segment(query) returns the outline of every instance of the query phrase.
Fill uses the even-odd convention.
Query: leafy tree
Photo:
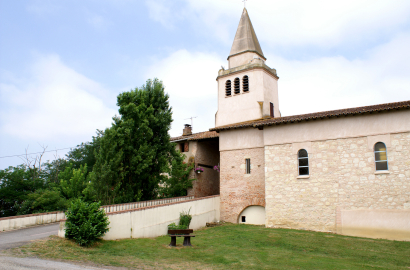
[[[90,177],[86,177],[87,173],[87,164],[79,166],[81,167],[78,169],[73,168],[74,165],[71,163],[64,171],[59,174],[60,190],[62,195],[67,199],[82,198],[86,196],[85,190],[88,185]],[[90,198],[85,198],[88,199]]]
[[[25,200],[22,204],[17,214],[20,215],[35,213],[41,213],[66,210],[67,208],[67,199],[63,198],[58,190],[52,189],[39,189],[34,192],[27,195]]]
[[[56,187],[59,185],[60,181],[58,175],[65,170],[66,167],[70,165],[70,164],[67,159],[59,158],[56,159],[50,162],[48,161],[46,162],[42,165],[43,169],[43,176],[47,184],[48,184],[52,187]]]
[[[187,189],[192,187],[192,181],[196,179],[189,179],[189,175],[191,171],[194,167],[194,163],[190,164],[191,165],[183,163],[185,156],[177,150],[172,151],[171,159],[170,163],[171,163],[169,174],[169,177],[164,179],[160,186],[160,191],[161,197],[172,197],[187,196]]]
[[[20,165],[16,167],[9,166],[9,168],[4,170],[0,170],[0,216],[4,217],[7,216],[14,216],[19,212],[21,205],[28,195],[36,190],[46,188],[46,184],[42,178],[38,168],[30,168],[25,165]]]
[[[94,153],[99,147],[99,139],[102,132],[103,131],[97,130],[97,135],[95,138],[93,135],[93,141],[89,142],[82,143],[75,148],[68,152],[66,156],[68,162],[73,164],[73,168],[79,169],[82,164],[83,167],[86,163],[88,168],[87,170],[87,174],[91,172],[96,161],[96,158]]]
[[[120,116],[113,118],[114,122],[111,128],[105,130],[100,139],[99,149],[96,153],[96,162],[93,169],[94,174],[92,182],[98,197],[103,203],[122,202],[129,202],[139,200],[149,200],[157,197],[158,191],[158,185],[165,177],[162,173],[168,171],[171,154],[175,146],[170,141],[169,131],[172,120],[172,111],[169,106],[168,97],[160,80],[149,80],[141,88],[122,93],[116,98]]]
[[[100,209],[100,203],[89,203],[85,202],[80,199],[75,199],[71,204],[69,209],[67,210],[66,215],[67,219],[66,223],[65,238],[72,239],[81,246],[90,246],[106,233],[109,229],[108,226],[109,222],[104,210]]]

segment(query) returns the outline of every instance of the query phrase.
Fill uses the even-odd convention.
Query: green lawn
[[[39,257],[86,262],[106,265],[150,269],[410,269],[410,242],[405,242],[351,237],[317,232],[282,229],[269,229],[259,226],[228,224],[212,228],[205,228],[194,232],[195,238],[191,238],[194,247],[182,247],[183,238],[177,238],[177,248],[169,248],[170,237],[166,236],[148,239],[130,239],[115,241],[103,241],[90,248],[82,248],[67,240],[53,237],[45,241],[36,242],[19,249],[23,253],[33,254]]]

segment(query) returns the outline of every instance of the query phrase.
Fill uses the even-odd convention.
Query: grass
[[[24,251],[25,255],[30,254],[38,257],[82,262],[87,263],[145,269],[410,269],[410,242],[393,241],[385,240],[351,237],[325,233],[284,229],[270,229],[259,226],[230,224],[222,226],[202,229],[194,232],[195,238],[191,238],[194,247],[182,247],[183,238],[177,238],[177,248],[168,247],[171,238],[167,236],[145,239],[127,239],[116,241],[102,241],[90,248],[81,248],[71,241],[54,237],[27,245],[13,252]]]

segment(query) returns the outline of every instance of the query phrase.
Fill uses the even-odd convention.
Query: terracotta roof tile
[[[319,112],[307,114],[298,115],[283,117],[264,119],[260,119],[221,126],[210,129],[212,131],[217,131],[251,127],[257,128],[258,127],[277,125],[297,122],[329,118],[352,115],[351,116],[369,113],[373,113],[387,111],[405,109],[410,109],[410,100],[408,101],[382,104],[367,106],[328,111]]]
[[[219,134],[215,131],[204,131],[206,132],[195,133],[190,135],[175,137],[170,138],[171,142],[176,141],[185,140],[190,141],[194,141],[206,139],[217,138],[219,137]]]

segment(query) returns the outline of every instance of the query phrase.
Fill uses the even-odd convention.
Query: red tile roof
[[[189,135],[184,136],[174,137],[171,138],[171,142],[176,141],[186,140],[191,141],[203,140],[205,139],[218,138],[219,136],[219,134],[215,131],[206,131],[204,132],[196,133]]]
[[[283,117],[264,119],[260,119],[221,126],[210,129],[210,131],[217,131],[251,127],[255,128],[259,128],[264,126],[268,126],[284,124],[313,120],[318,120],[322,119],[338,117],[343,116],[353,116],[363,114],[375,113],[395,110],[410,109],[410,100],[408,101],[398,102],[382,104],[344,109],[338,110],[319,112],[307,114],[298,115]]]

